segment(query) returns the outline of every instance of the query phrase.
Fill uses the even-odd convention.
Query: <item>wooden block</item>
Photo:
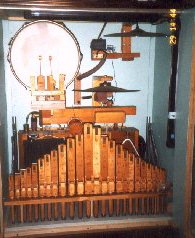
[[[86,182],[85,180],[85,194],[90,194],[88,195],[93,194],[94,194],[94,184],[91,180],[87,180]]]
[[[116,153],[115,141],[111,140],[109,140],[108,143],[108,178],[109,182],[111,181],[115,181],[115,164],[116,158],[115,151]]]
[[[100,176],[102,180],[106,181],[108,176],[108,137],[106,136],[101,136],[100,153],[100,157],[101,161],[100,166],[101,164]]]
[[[84,182],[77,182],[77,194],[79,195],[83,195],[84,193]]]
[[[117,143],[116,148],[116,180],[118,181],[122,181],[124,177],[124,153],[122,145],[118,145]]]
[[[48,76],[47,77],[47,90],[52,91],[56,88],[55,87],[56,82],[53,77],[54,76],[50,75]]]
[[[37,196],[38,198],[38,167],[37,163],[32,163],[32,167],[31,174],[32,178],[31,176],[32,186],[32,197],[36,198]]]
[[[134,106],[114,106],[110,107],[77,107],[71,108],[73,107],[67,107],[64,109],[53,109],[53,110],[49,112],[49,110],[40,110],[39,113],[40,124],[41,126],[45,125],[56,124],[63,124],[67,123],[73,118],[74,118],[76,114],[78,118],[83,122],[90,122],[94,123],[96,122],[95,117],[95,113],[98,112],[123,112],[127,115],[135,115],[136,113],[136,107]],[[110,119],[112,122],[112,118],[106,118],[109,119],[105,122],[110,124]]]
[[[44,159],[38,159],[38,167],[39,183],[39,195],[40,197],[44,197],[46,195],[45,184],[45,163]]]
[[[152,167],[150,163],[149,162],[146,166],[147,172],[147,192],[151,192],[152,190]]]
[[[58,146],[58,151],[59,167],[59,183],[66,183],[66,179],[67,175],[66,168],[67,163],[66,154],[66,146],[65,144],[61,144],[59,145]]]
[[[115,192],[115,182],[113,181],[109,181],[108,184],[108,193],[110,194]]]
[[[93,183],[94,187],[94,194],[96,195],[101,194],[101,184],[99,180],[94,180],[94,185]]]
[[[116,192],[118,193],[122,193],[123,191],[123,181],[121,181],[117,180],[116,183]]]
[[[94,127],[92,131],[93,131],[93,176],[95,179],[100,177],[100,170],[101,166],[100,155],[100,151],[101,135],[101,127]]]
[[[51,153],[50,157],[51,159],[51,183],[56,184],[58,184],[58,157],[57,150],[52,150]]]
[[[101,193],[104,194],[108,193],[108,182],[106,181],[102,181],[101,186]]]
[[[20,199],[21,195],[21,180],[20,173],[15,173],[15,197],[16,199]]]
[[[63,196],[62,197],[66,196],[66,183],[64,182],[59,182],[59,196]]]
[[[140,192],[141,188],[141,161],[139,157],[136,157],[135,160],[135,192]]]
[[[133,153],[129,153],[129,178],[128,176],[129,184],[129,192],[134,192],[135,184],[135,157]]]
[[[92,124],[90,123],[85,123],[84,126],[84,159],[85,167],[84,165],[85,173],[84,172],[86,181],[87,180],[91,180],[91,179],[93,175],[93,142],[92,144],[93,139]]]
[[[30,81],[31,91],[34,91],[36,87],[35,80],[35,76],[30,76]]]
[[[37,78],[37,90],[45,90],[45,77],[43,75],[39,75]]]
[[[12,173],[11,176],[10,174],[8,178],[9,182],[9,199],[13,200],[14,198],[14,176]]]
[[[68,181],[71,182],[75,182],[75,175],[76,177],[75,170],[75,139],[71,138],[68,138],[67,141],[67,157],[68,171],[67,169],[68,173]]]
[[[81,103],[81,92],[79,91],[74,91],[74,104],[76,105],[80,105]],[[77,76],[74,81],[74,89],[77,90],[81,90],[81,80],[77,79]]]
[[[60,74],[59,77],[59,90],[64,91],[65,89],[65,75],[64,74]]]
[[[80,182],[84,182],[85,177],[84,174],[84,139],[83,135],[75,135],[76,150],[75,154],[76,152],[76,180]]]
[[[107,123],[109,120],[109,123],[124,123],[126,120],[126,116],[125,112],[121,111],[117,112],[118,111],[111,112],[113,111],[109,111],[105,112],[95,112],[95,122],[98,123]]]
[[[50,154],[45,154],[44,157],[45,171],[45,182],[47,185],[51,185],[51,161]]]
[[[31,178],[32,178],[31,168],[29,167],[27,167],[26,170],[26,179],[27,191],[26,192],[27,198],[32,198],[32,182]]]
[[[20,169],[20,173],[21,185],[21,198],[26,198],[27,185],[26,182],[26,169]]]
[[[51,191],[52,196],[56,197],[57,195],[58,197],[58,174],[59,176],[58,170],[59,172],[58,163],[58,155],[57,150],[52,150],[51,153],[51,180],[51,189],[52,193]]]
[[[146,192],[147,188],[147,165],[145,161],[143,160],[141,160],[141,192]]]

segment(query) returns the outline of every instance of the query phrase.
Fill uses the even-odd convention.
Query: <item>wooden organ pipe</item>
[[[126,149],[120,144],[116,144],[114,140],[111,140],[107,134],[102,134],[101,127],[94,126],[87,122],[84,126],[84,131],[82,135],[76,135],[75,137],[67,138],[66,143],[58,145],[57,150],[52,150],[50,154],[46,154],[35,163],[28,167],[19,171],[21,172],[9,175],[9,201],[5,202],[6,206],[11,206],[11,223],[19,222],[52,220],[65,219],[68,217],[74,220],[76,211],[79,218],[88,217],[129,215],[139,214],[140,215],[164,213],[166,205],[165,202],[165,193],[161,192],[166,180],[166,171],[163,169],[146,162]]]

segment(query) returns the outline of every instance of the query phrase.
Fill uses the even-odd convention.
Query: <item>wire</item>
[[[127,141],[129,141],[133,147],[134,150],[138,156],[139,157],[141,157],[138,152],[134,144],[130,138],[126,138],[128,139],[124,139],[122,143],[123,144]]]

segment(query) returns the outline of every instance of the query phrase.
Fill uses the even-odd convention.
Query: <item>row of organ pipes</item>
[[[31,166],[24,169],[20,169],[20,173],[14,173],[9,175],[9,200],[6,204],[10,209],[11,223],[20,222],[66,219],[68,217],[72,219],[76,218],[120,215],[149,214],[157,214],[165,212],[166,202],[165,196],[162,190],[166,182],[166,171],[162,168],[147,162],[133,153],[123,148],[123,144],[116,144],[114,140],[110,139],[109,134],[102,134],[102,130],[100,126],[95,126],[90,123],[85,123],[82,134],[66,139],[66,143],[58,145],[57,150],[52,150],[50,154],[46,154],[35,163],[32,163]]]

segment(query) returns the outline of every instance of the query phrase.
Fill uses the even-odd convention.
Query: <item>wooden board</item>
[[[100,152],[101,136],[101,127],[94,127],[93,130],[93,177],[96,179],[100,177],[100,170],[101,166],[100,161],[101,163],[100,158]]]
[[[88,123],[87,123],[85,124],[84,125],[84,152],[85,174],[85,179],[90,181],[93,175],[93,143],[92,144],[93,139],[92,128],[92,124]]]
[[[129,192],[134,192],[135,186],[135,157],[133,153],[129,153]]]
[[[125,112],[121,111],[116,112],[118,111],[111,112],[113,111],[108,111],[106,112],[95,112],[95,122],[98,123],[107,123],[109,118],[109,123],[124,123],[126,119],[126,115]]]
[[[141,190],[141,161],[139,157],[136,157],[135,160],[135,192],[140,192]]]
[[[84,139],[83,135],[77,135],[75,136],[76,144],[76,153],[75,151],[76,155],[76,180],[79,182],[83,182],[84,180]]]
[[[38,197],[38,164],[36,163],[32,163],[32,169],[31,171],[32,175],[32,179],[31,177],[32,181],[32,195],[34,198]]]
[[[62,183],[66,183],[66,146],[65,144],[61,144],[59,145],[58,146],[58,152],[59,168],[59,182]]]
[[[101,176],[100,176],[102,180],[107,181],[108,175],[108,137],[106,136],[101,136],[101,151],[100,149],[101,155]]]
[[[68,138],[67,141],[67,157],[68,171],[67,169],[68,173],[68,193],[71,197],[72,196],[75,194],[75,174],[76,176],[75,171],[75,139],[71,138]]]
[[[66,188],[67,174],[67,170],[66,168],[67,164],[66,155],[66,146],[65,144],[61,144],[59,145],[58,146],[58,152],[59,168],[59,196],[65,196],[66,194]]]
[[[45,163],[44,159],[40,159],[42,158],[38,159],[38,171],[39,181],[38,179],[39,183],[39,195],[40,197],[44,197],[45,195]]]
[[[40,110],[39,112],[40,120],[40,124],[41,126],[45,125],[58,124],[63,124],[68,123],[71,119],[75,117],[79,118],[82,122],[92,122],[92,123],[96,122],[95,119],[95,113],[100,112],[108,112],[106,111],[113,112],[123,112],[127,115],[136,115],[136,107],[134,106],[114,106],[112,107],[68,107],[64,109],[44,110]],[[108,118],[107,123],[109,123],[112,118]]]

